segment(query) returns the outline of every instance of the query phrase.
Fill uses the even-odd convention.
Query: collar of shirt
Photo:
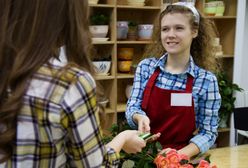
[[[162,71],[165,71],[164,66],[165,68],[165,64],[167,60],[168,55],[166,52],[165,54],[161,56],[155,64],[154,66],[155,70],[158,66]],[[184,72],[180,75],[183,75],[187,73],[191,75],[193,77],[195,77],[194,70],[196,67],[192,56],[190,54],[189,65],[185,72]]]
[[[54,57],[49,60],[49,63],[56,66],[62,66],[62,67],[66,65],[68,62],[67,56],[66,55],[65,46],[62,46],[58,49],[60,50],[59,53],[59,57],[57,58]]]

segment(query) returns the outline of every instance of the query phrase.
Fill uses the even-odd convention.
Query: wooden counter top
[[[211,165],[215,165],[219,168],[248,168],[248,144],[246,145],[241,145],[232,147],[228,147],[212,149],[207,152],[211,154],[210,158],[211,164]]]

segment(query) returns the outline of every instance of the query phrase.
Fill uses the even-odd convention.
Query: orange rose
[[[182,165],[178,168],[194,168],[192,165],[188,164],[183,164],[185,165]]]
[[[206,161],[205,160],[201,160],[198,166],[196,167],[199,168],[211,168],[210,164]]]
[[[181,160],[179,155],[176,150],[173,149],[171,150],[166,154],[166,158],[168,159],[169,163],[171,163],[178,164],[180,161]]]
[[[166,168],[166,166],[168,162],[165,157],[161,155],[157,155],[157,156],[154,161],[155,165],[156,163],[157,168]]]

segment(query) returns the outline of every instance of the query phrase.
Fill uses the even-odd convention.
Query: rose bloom
[[[166,157],[162,156],[163,155],[159,155],[155,158],[154,163],[156,164],[157,168],[166,168],[164,167],[168,166],[167,160]]]
[[[201,160],[198,166],[196,167],[199,168],[217,168],[217,166],[213,165],[215,166],[212,166],[209,164],[210,163],[204,160]]]
[[[183,164],[185,165],[179,165],[181,166],[177,168],[194,168],[192,165],[188,164]]]
[[[160,154],[154,159],[154,163],[156,164],[157,168],[195,168],[190,164],[186,162],[190,160],[189,159],[187,155],[179,154],[178,154],[176,150],[172,149],[170,151],[165,154],[164,155],[164,156]],[[199,164],[196,168],[218,168],[215,166],[211,166],[208,161],[202,160],[201,160]],[[182,162],[183,160],[187,161],[183,163],[185,163],[184,165]]]

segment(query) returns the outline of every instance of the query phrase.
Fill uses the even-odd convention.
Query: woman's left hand
[[[143,133],[147,132],[150,132],[150,119],[145,115],[138,114],[134,114],[133,118],[134,120],[138,125],[138,130],[141,132],[145,132]]]

